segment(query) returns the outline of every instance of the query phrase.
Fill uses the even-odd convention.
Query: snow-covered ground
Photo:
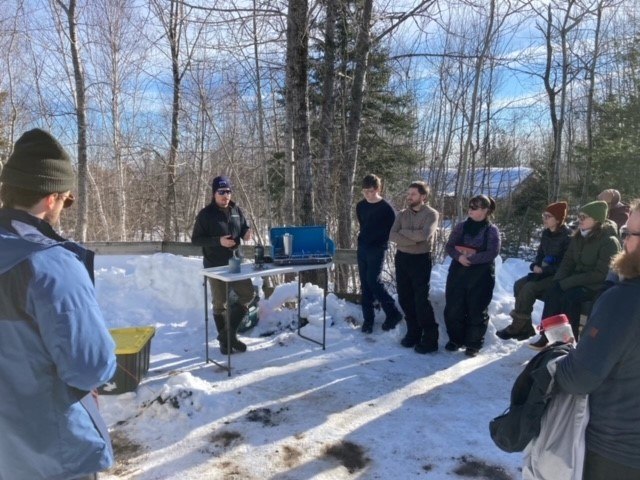
[[[296,335],[296,311],[283,305],[297,296],[297,283],[281,284],[269,299],[260,301],[260,323],[244,338],[250,351],[232,356],[232,376],[213,364],[205,364],[203,291],[200,259],[160,254],[152,256],[98,256],[96,263],[97,296],[110,328],[153,325],[157,332],[152,341],[150,371],[135,393],[100,396],[101,408],[112,433],[118,463],[100,479],[257,479],[286,480],[317,479],[439,479],[478,478],[504,480],[520,477],[521,454],[505,454],[492,443],[487,424],[508,406],[512,382],[535,352],[515,341],[501,341],[494,332],[508,324],[513,301],[512,282],[528,271],[528,262],[511,259],[497,265],[497,279],[484,350],[475,359],[443,350],[447,339],[442,317],[447,264],[435,266],[432,274],[431,297],[440,327],[440,352],[423,356],[399,345],[405,330],[404,322],[388,333],[380,330],[383,314],[377,319],[373,335],[363,335],[358,325],[362,322],[360,307],[328,295],[327,350]],[[303,308],[311,322],[302,330],[306,335],[321,339],[322,290],[309,284],[303,288]],[[210,355],[222,362],[215,339],[210,343]],[[538,301],[533,317],[540,319],[541,305]]]

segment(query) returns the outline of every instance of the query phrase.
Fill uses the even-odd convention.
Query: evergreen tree
[[[609,95],[606,100],[595,106],[595,130],[593,142],[591,185],[587,185],[588,191],[593,198],[604,188],[616,188],[623,194],[623,198],[631,198],[640,197],[640,185],[635,176],[640,160],[640,37],[635,37],[620,60],[626,65],[627,78],[625,84],[630,86],[627,91],[618,91]],[[577,149],[578,155],[585,156],[589,152],[582,146]],[[583,171],[587,161],[581,161],[579,171]]]
[[[383,178],[387,189],[394,185],[400,190],[405,187],[420,160],[419,155],[412,143],[416,122],[413,99],[407,94],[398,94],[390,83],[392,72],[388,62],[389,54],[377,43],[371,49],[363,111],[363,121],[360,139],[360,147],[357,179],[372,171]],[[336,40],[338,53],[335,64],[339,79],[335,91],[336,98],[335,129],[333,144],[334,156],[338,161],[344,154],[343,142],[349,111],[348,97],[352,75],[352,56],[356,38],[354,27],[358,22],[345,20],[357,12],[354,1],[349,1],[342,4],[342,13],[344,17],[336,22]],[[324,45],[319,43],[314,45],[310,66],[310,109],[312,116],[312,138],[318,138],[320,112],[323,100],[322,96],[323,74],[321,69]]]

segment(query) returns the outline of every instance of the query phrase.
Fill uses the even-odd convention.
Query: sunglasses
[[[489,207],[485,207],[475,204],[470,204],[468,207],[469,209],[473,211],[481,209],[485,209]]]
[[[219,189],[221,190],[217,190],[216,193],[221,196],[230,195],[231,195],[232,191],[233,190],[227,189]]]
[[[633,232],[629,231],[626,227],[622,227],[620,231],[620,236],[622,240],[625,240],[631,236],[640,236],[640,232]]]
[[[64,197],[63,198],[62,194],[58,193],[59,194],[56,194],[58,199],[62,199],[63,201],[63,207],[64,209],[68,208],[72,206],[75,200],[75,199],[74,195],[70,193],[68,196]]]

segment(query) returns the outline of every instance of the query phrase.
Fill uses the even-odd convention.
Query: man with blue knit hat
[[[216,176],[212,182],[212,189],[213,197],[210,203],[199,212],[196,219],[192,235],[192,244],[203,247],[203,259],[204,267],[208,268],[227,265],[234,252],[239,246],[241,240],[246,241],[251,240],[251,231],[241,209],[231,200],[232,192],[232,184],[229,178],[225,176]],[[209,282],[212,290],[214,319],[218,332],[218,340],[221,353],[225,355],[231,352],[243,352],[247,351],[247,346],[237,338],[237,330],[248,310],[247,305],[254,299],[254,291],[252,282],[248,279],[232,282],[230,286],[238,297],[236,303],[228,304],[226,284],[219,280],[210,278]],[[230,309],[230,342],[228,344],[225,317],[227,308]]]
[[[97,401],[91,392],[112,378],[116,368],[115,345],[108,331],[96,300],[93,282],[92,253],[54,232],[62,211],[74,202],[71,190],[75,188],[75,177],[69,155],[54,137],[41,129],[32,129],[18,139],[0,177],[0,363],[0,479],[87,479],[112,465],[113,455],[107,429],[97,410]]]

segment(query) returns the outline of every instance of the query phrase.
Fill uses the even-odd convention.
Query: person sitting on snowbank
[[[568,207],[567,202],[559,202],[548,205],[542,215],[544,228],[541,238],[536,257],[530,268],[532,272],[516,281],[514,285],[515,308],[510,312],[513,322],[503,329],[496,332],[497,337],[505,340],[509,339],[524,340],[533,337],[536,333],[532,325],[531,315],[535,301],[542,298],[547,290],[552,286],[554,281],[553,277],[557,271],[571,240],[571,230],[565,223]]]

